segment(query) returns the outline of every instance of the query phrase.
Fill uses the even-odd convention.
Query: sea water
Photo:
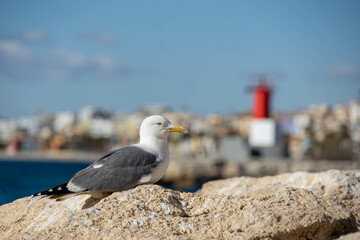
[[[0,161],[0,205],[7,203],[19,198],[32,195],[37,192],[51,188],[67,181],[78,171],[88,166],[88,163],[78,163],[58,162],[36,161]]]

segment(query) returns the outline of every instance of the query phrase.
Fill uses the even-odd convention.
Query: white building
[[[66,111],[62,112],[58,112],[55,117],[54,124],[54,129],[56,132],[60,132],[62,130],[66,127],[75,124],[76,119],[76,115],[72,112]]]
[[[0,119],[0,141],[2,141],[7,142],[16,130],[17,128],[16,120],[8,119]]]
[[[40,117],[34,116],[29,116],[25,117],[20,117],[17,121],[17,128],[23,130],[25,130],[28,134],[33,135],[37,135],[40,125]]]
[[[79,123],[83,125],[87,125],[89,132],[91,136],[96,138],[105,137],[110,137],[114,132],[114,127],[115,127],[112,120],[112,113],[109,111],[105,109],[98,108],[91,106],[87,106],[80,111],[78,115]]]
[[[96,138],[105,137],[107,138],[111,136],[114,132],[113,130],[114,130],[112,121],[107,119],[93,119],[91,123],[91,133],[90,131],[91,136],[95,137]]]

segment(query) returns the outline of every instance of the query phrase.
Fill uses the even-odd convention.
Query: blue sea
[[[68,181],[75,173],[89,165],[89,163],[77,163],[46,161],[2,161],[0,158],[0,205],[8,203],[20,198],[31,195],[40,191],[48,189]],[[190,188],[183,188],[182,190],[193,192],[199,189],[202,185],[198,185]],[[164,187],[173,188],[171,185],[163,185]]]
[[[78,171],[88,166],[88,163],[78,163],[50,162],[36,161],[32,162],[27,160],[28,161],[0,161],[0,205],[13,201],[19,198],[32,195],[32,194],[58,185],[67,181]]]

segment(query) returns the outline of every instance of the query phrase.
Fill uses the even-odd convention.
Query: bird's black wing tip
[[[67,189],[67,186],[68,182],[65,183],[61,184],[57,186],[40,192],[33,194],[30,196],[31,198],[38,197],[50,196],[55,195],[59,195],[69,193],[73,193]]]

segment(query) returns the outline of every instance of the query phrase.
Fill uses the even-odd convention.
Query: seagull
[[[164,175],[168,167],[169,161],[168,137],[172,132],[187,133],[187,130],[181,126],[175,126],[165,117],[158,115],[152,115],[143,120],[140,127],[140,139],[139,143],[131,145],[109,152],[86,168],[78,172],[67,182],[46,190],[34,194],[30,197],[43,196],[62,196],[68,194],[90,194],[95,198],[100,198],[114,192],[127,190],[142,184],[154,183],[160,180]]]

